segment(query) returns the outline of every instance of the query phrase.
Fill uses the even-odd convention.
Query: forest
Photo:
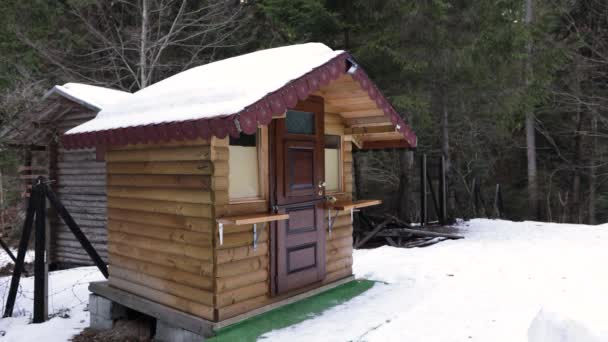
[[[29,119],[28,113],[54,84],[80,82],[134,92],[178,72],[213,61],[265,48],[308,42],[322,42],[332,48],[348,50],[365,69],[417,133],[419,145],[415,151],[392,150],[355,153],[355,161],[358,171],[357,193],[361,196],[377,194],[386,200],[385,210],[394,211],[410,222],[418,220],[417,165],[422,153],[432,160],[446,158],[449,212],[454,218],[481,215],[470,207],[476,181],[489,203],[493,201],[495,185],[500,184],[507,218],[594,224],[608,220],[608,3],[603,0],[242,0],[2,0],[0,6],[0,124],[4,130],[17,130]],[[0,168],[3,188],[16,188],[20,150],[0,139]],[[4,210],[18,200],[17,191],[7,191],[0,204]]]

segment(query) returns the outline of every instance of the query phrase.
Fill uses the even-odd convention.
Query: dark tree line
[[[353,53],[418,133],[420,146],[415,154],[427,153],[434,160],[443,155],[448,161],[449,202],[455,216],[470,215],[471,181],[477,177],[488,199],[492,197],[495,184],[501,183],[508,218],[590,223],[604,222],[608,217],[606,138],[607,130],[608,4],[602,0],[573,1],[523,0],[432,0],[233,0],[229,1],[193,0],[65,0],[61,1],[9,0],[0,2],[0,120],[4,123],[20,119],[17,108],[27,108],[52,84],[76,81],[135,91],[184,69],[257,49],[318,40],[336,49],[346,49]],[[408,152],[388,151],[380,153],[359,153],[355,158],[364,177],[358,186],[361,196],[383,195],[392,204],[389,208],[407,219],[416,220],[416,157]]]

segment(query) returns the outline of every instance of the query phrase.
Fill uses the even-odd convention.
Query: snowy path
[[[462,341],[501,342],[591,342],[608,341],[608,268],[604,265],[608,259],[608,225],[596,227],[529,222],[515,223],[507,221],[475,220],[463,225],[464,240],[448,241],[423,249],[400,249],[388,247],[355,251],[354,270],[357,277],[381,281],[365,293],[318,316],[294,326],[265,334],[265,341],[358,341],[458,342]],[[88,281],[103,279],[96,268],[86,267],[51,273],[51,312],[58,313],[69,307],[68,318],[56,317],[42,325],[28,325],[32,310],[33,278],[24,279],[15,312],[19,317],[0,320],[0,341],[65,341],[88,325],[89,317],[86,307]],[[9,277],[0,278],[1,305],[7,296]]]
[[[464,226],[465,240],[449,241],[424,249],[401,249],[386,247],[373,250],[355,251],[354,270],[357,277],[372,279],[388,283],[377,285],[365,294],[310,320],[294,326],[264,335],[271,341],[400,341],[417,342],[480,341],[507,342],[528,341],[528,330],[534,318],[543,310],[531,332],[532,341],[556,342],[561,341],[608,341],[608,269],[603,265],[608,259],[608,226],[594,228],[586,226],[547,224],[532,222],[515,223],[506,221],[474,220]],[[597,337],[586,339],[585,328]],[[580,322],[559,322],[562,318]],[[555,324],[555,328],[545,330]]]

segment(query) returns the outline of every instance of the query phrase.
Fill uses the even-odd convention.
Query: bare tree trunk
[[[573,166],[572,197],[572,204],[570,208],[570,222],[575,223],[581,223],[581,174],[580,165],[583,153],[582,146],[581,125],[582,127],[582,114],[579,110],[576,116],[575,150],[575,153],[573,161]]]
[[[575,223],[582,223],[582,213],[581,174],[581,166],[583,154],[583,145],[582,126],[584,113],[582,111],[580,100],[576,107],[575,130],[575,152],[573,160],[573,170],[572,193],[572,204],[570,208],[570,222]],[[574,68],[575,81],[573,85],[574,89],[574,93],[577,99],[581,98],[580,80],[579,73],[579,60],[576,56]]]
[[[590,153],[589,182],[588,215],[588,224],[595,225],[596,223],[596,181],[595,160],[597,144],[597,117],[592,112],[591,125],[591,133],[592,135]]]
[[[142,23],[141,27],[140,48],[140,89],[144,88],[148,85],[147,64],[147,58],[146,54],[148,35],[148,22],[149,18],[148,7],[148,0],[142,0]]]
[[[442,109],[440,125],[441,135],[441,152],[445,159],[445,166],[448,173],[451,168],[450,152],[449,137],[449,126],[448,128],[449,113],[446,95],[444,91],[441,96],[442,96]]]
[[[539,189],[537,175],[536,150],[535,131],[535,117],[533,109],[531,109],[526,113],[525,120],[526,141],[527,151],[527,165],[528,187],[528,192],[530,215],[532,217],[538,219],[540,218],[539,207]],[[527,44],[527,50],[528,58],[527,58],[524,72],[525,83],[527,87],[531,84],[531,80],[532,67],[531,63],[532,51],[532,43],[530,40]],[[533,0],[526,0],[525,13],[525,22],[529,27],[533,20]]]
[[[411,187],[413,172],[414,159],[413,152],[408,150],[399,150],[400,170],[399,192],[398,209],[399,217],[406,221],[411,221],[410,213],[411,211],[410,205],[411,195]]]

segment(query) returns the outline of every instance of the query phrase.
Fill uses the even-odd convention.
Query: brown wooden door
[[[274,252],[274,271],[275,275],[273,293],[279,294],[320,281],[325,277],[325,240],[323,198],[324,200],[324,132],[323,115],[324,111],[322,98],[315,97],[305,102],[300,102],[294,110],[289,111],[284,119],[274,120],[273,127],[274,166],[270,181],[273,186],[272,202],[278,213],[289,213],[290,219],[276,223],[273,246]]]

